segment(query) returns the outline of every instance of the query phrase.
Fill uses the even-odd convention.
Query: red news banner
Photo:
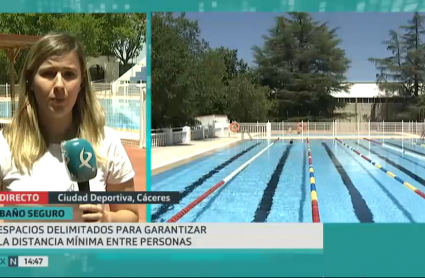
[[[79,204],[86,203],[101,204],[178,204],[180,200],[180,192],[80,192],[75,192],[0,192],[0,204]]]

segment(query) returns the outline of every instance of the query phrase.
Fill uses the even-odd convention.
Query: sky
[[[315,20],[328,22],[330,28],[339,27],[338,34],[340,39],[342,39],[341,48],[345,49],[346,55],[351,61],[351,67],[347,73],[347,79],[351,82],[375,82],[376,70],[374,64],[368,61],[369,57],[380,58],[390,56],[390,53],[386,51],[386,47],[382,42],[389,39],[389,29],[397,29],[401,25],[406,25],[413,16],[413,13],[338,13],[313,13],[311,14]],[[275,17],[284,13],[244,13],[187,13],[186,17],[192,20],[197,20],[201,31],[201,37],[208,41],[211,47],[218,47],[223,46],[233,49],[237,49],[239,58],[244,59],[248,64],[252,65],[253,61],[252,48],[253,45],[263,46],[263,42],[262,35],[267,35],[270,28],[274,26]]]

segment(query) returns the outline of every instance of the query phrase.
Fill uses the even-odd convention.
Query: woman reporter
[[[5,127],[0,135],[0,185],[3,191],[78,191],[78,185],[71,181],[61,154],[60,142],[75,138],[84,138],[93,145],[98,163],[98,174],[90,183],[90,191],[134,191],[134,170],[118,135],[112,130],[105,126],[106,121],[104,112],[95,94],[91,89],[85,54],[81,44],[72,36],[65,34],[49,34],[40,39],[29,51],[20,77],[18,106],[9,126]],[[138,222],[138,211],[136,205],[111,205],[109,212],[101,205],[82,205],[74,207],[74,221],[105,222]]]

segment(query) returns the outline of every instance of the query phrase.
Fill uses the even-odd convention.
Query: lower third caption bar
[[[162,192],[49,192],[49,204],[80,204],[84,203],[105,204],[178,204],[180,200],[180,192],[167,192]]]

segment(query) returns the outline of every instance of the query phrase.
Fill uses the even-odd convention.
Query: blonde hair
[[[80,63],[82,80],[81,89],[73,109],[73,122],[77,128],[77,137],[86,139],[91,143],[97,151],[99,143],[105,138],[104,129],[106,121],[104,112],[96,96],[92,91],[84,51],[82,46],[73,36],[61,33],[62,34],[49,34],[43,37],[31,47],[25,61],[20,77],[18,93],[19,97],[17,110],[12,118],[11,124],[3,129],[3,134],[9,145],[14,163],[17,168],[20,172],[30,172],[34,163],[40,159],[47,151],[48,143],[40,130],[37,109],[36,99],[31,89],[31,84],[38,69],[47,59],[53,56],[61,56],[73,52],[77,54]],[[103,157],[97,153],[98,163],[104,161]]]

